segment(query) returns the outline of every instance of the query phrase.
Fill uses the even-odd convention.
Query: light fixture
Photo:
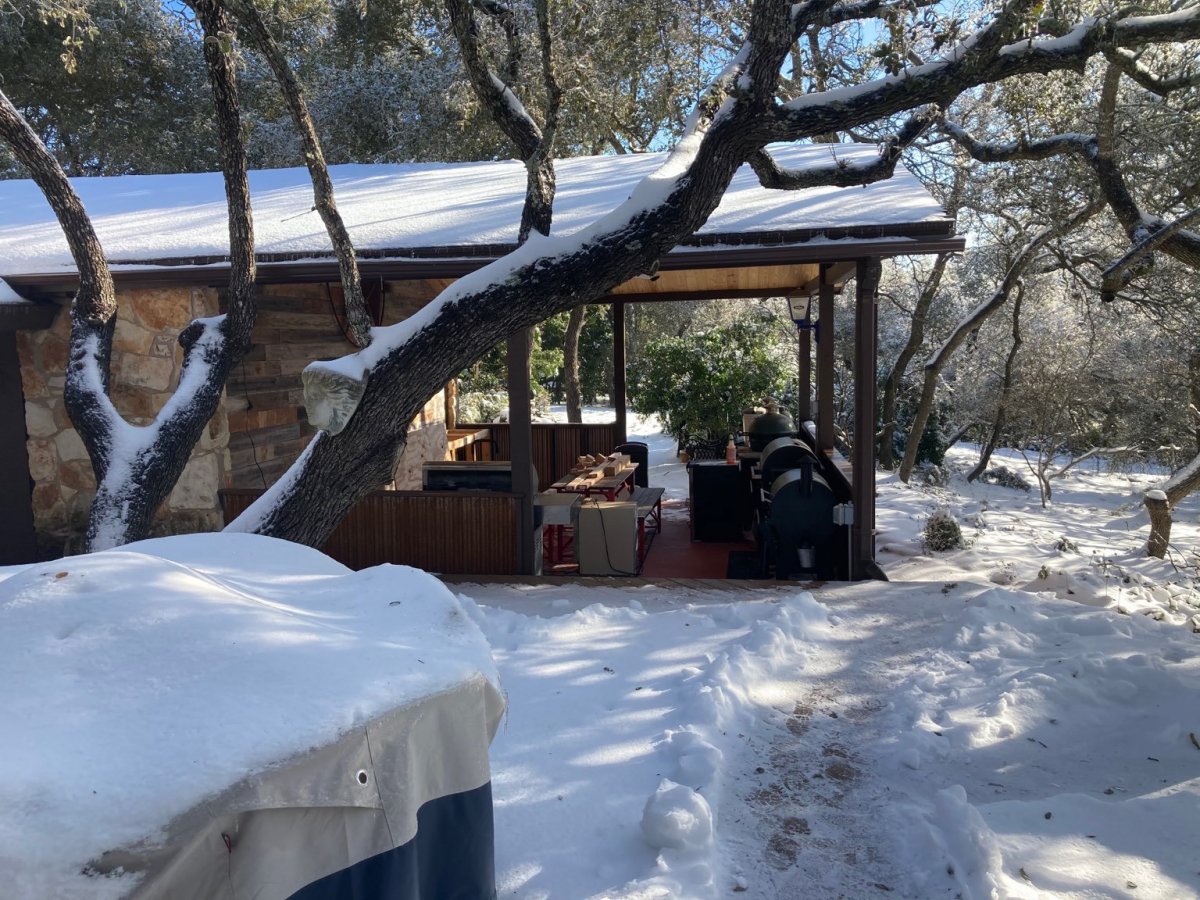
[[[798,295],[793,294],[787,298],[790,315],[798,327],[805,328],[812,327],[811,315],[812,311],[812,298],[810,294]]]

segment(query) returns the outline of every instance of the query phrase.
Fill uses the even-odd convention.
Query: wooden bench
[[[639,569],[644,561],[648,548],[646,539],[647,519],[652,520],[655,533],[661,532],[661,501],[665,488],[635,487],[630,500],[636,504],[637,512],[638,536],[638,551]]]

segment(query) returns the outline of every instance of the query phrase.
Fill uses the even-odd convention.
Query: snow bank
[[[436,579],[414,569],[386,566],[354,573],[310,548],[258,536],[211,534],[149,540],[115,550],[30,566],[0,582],[0,792],[0,870],[6,878],[5,897],[115,897],[129,890],[133,876],[100,879],[81,877],[81,870],[102,852],[155,837],[170,819],[231,784],[297,753],[323,744],[395,707],[481,674],[496,680],[487,643],[452,595]]]
[[[913,769],[912,759],[929,760],[921,773],[896,778],[914,800],[895,807],[896,831],[912,860],[913,890],[930,896],[950,885],[964,897],[1055,897],[1195,896],[1198,885],[1194,849],[1195,829],[1200,822],[1199,746],[1195,744],[1200,712],[1195,702],[1195,680],[1200,671],[1192,637],[1146,618],[1124,616],[1022,591],[965,587],[948,591],[946,625],[930,634],[928,648],[896,686],[895,731],[885,744],[895,772]]]
[[[691,606],[679,601],[672,610],[652,609],[638,600],[648,594],[616,585],[609,590],[564,586],[545,585],[533,607],[551,618],[468,604],[490,639],[509,694],[509,720],[493,745],[492,766],[496,805],[498,888],[502,896],[538,897],[707,898],[724,896],[745,878],[722,863],[716,831],[727,810],[729,770],[745,752],[742,736],[791,695],[778,679],[803,667],[806,647],[826,640],[827,612],[808,595],[771,591],[769,603],[757,597],[735,605]],[[587,601],[603,596],[623,604],[617,608]],[[486,598],[489,589],[470,585],[469,594]]]

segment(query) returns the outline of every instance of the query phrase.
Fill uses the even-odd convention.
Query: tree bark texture
[[[121,432],[119,446],[114,447],[115,434],[102,445],[81,432],[90,453],[98,485],[86,538],[89,550],[119,545],[148,535],[156,510],[170,493],[211,417],[215,414],[228,373],[248,348],[256,314],[254,246],[245,155],[240,134],[240,113],[232,58],[222,48],[220,37],[232,29],[225,14],[210,0],[199,0],[193,5],[205,34],[204,50],[221,142],[224,179],[230,209],[231,283],[226,297],[227,314],[214,323],[193,322],[180,333],[179,342],[185,352],[178,389],[148,428],[134,428],[119,417],[106,395],[98,395],[88,380],[88,348],[96,342],[95,329],[75,319],[66,399],[69,411],[74,406],[92,416],[107,415],[112,430]],[[72,390],[73,375],[78,372],[79,390]],[[101,364],[107,372],[107,353]]]
[[[352,342],[359,348],[370,345],[372,324],[361,283],[354,246],[337,207],[333,188],[319,138],[301,86],[290,64],[252,0],[224,0],[243,28],[249,43],[263,55],[275,76],[302,144],[304,160],[312,181],[315,207],[324,224],[339,264],[340,278],[344,293],[347,330]]]
[[[1165,558],[1169,546],[1172,526],[1171,505],[1165,496],[1158,496],[1159,492],[1150,492],[1142,499],[1148,512],[1150,520],[1150,532],[1147,548],[1148,556],[1161,559]]]
[[[564,336],[564,380],[565,398],[568,423],[582,423],[582,400],[580,380],[579,343],[587,311],[586,304],[572,308]]]
[[[949,254],[941,254],[936,259],[929,277],[921,289],[914,307],[909,335],[888,376],[885,381],[880,412],[883,424],[879,441],[879,456],[882,467],[890,470],[895,467],[895,454],[893,445],[896,423],[898,394],[909,365],[924,342],[925,325],[929,310],[937,294],[949,260]]]
[[[1012,324],[1012,344],[1007,355],[1001,385],[1001,391],[991,429],[981,452],[980,459],[967,477],[968,482],[974,482],[986,471],[992,455],[998,446],[1007,414],[1013,379],[1014,364],[1022,343],[1020,328],[1020,320],[1023,297],[1023,286],[1019,284],[1014,298]]]

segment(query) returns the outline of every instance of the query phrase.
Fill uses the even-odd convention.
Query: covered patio
[[[531,575],[540,572],[541,537],[534,505],[536,493],[566,475],[580,455],[608,453],[627,439],[625,314],[631,304],[714,299],[788,298],[800,309],[799,420],[813,419],[816,430],[799,435],[815,450],[822,475],[854,512],[843,578],[858,579],[880,574],[874,563],[876,288],[881,258],[960,251],[964,243],[941,208],[910,173],[898,167],[893,179],[861,187],[768,191],[745,166],[704,228],[662,258],[656,270],[621,284],[607,296],[613,322],[613,422],[586,425],[534,424],[530,415],[529,333],[516,333],[508,340],[510,414],[508,423],[443,422],[441,395],[432,399],[409,441],[407,479],[367,496],[339,527],[324,549],[353,568],[400,562],[448,574]],[[297,456],[311,432],[299,393],[299,371],[307,360],[350,353],[340,322],[344,312],[335,261],[311,209],[311,190],[303,169],[252,173],[263,307],[248,361],[230,382],[227,416],[231,465],[213,486],[226,522],[238,514]],[[524,191],[524,169],[518,162],[333,167],[339,205],[359,251],[362,277],[378,324],[410,316],[458,279],[511,251]],[[84,179],[76,182],[114,266],[119,291],[138,300],[142,326],[156,318],[186,320],[204,296],[218,297],[225,281],[228,253],[216,175],[171,175]],[[16,225],[0,229],[0,275],[30,306],[0,308],[0,330],[52,329],[76,279],[57,226],[28,181],[0,185],[0,197],[21,213]],[[662,160],[662,154],[561,160],[554,222],[556,234],[580,229],[622,200]],[[854,455],[846,460],[834,450],[834,298],[854,282]],[[419,459],[509,460],[512,480],[501,490],[416,490]],[[790,168],[872,157],[875,146],[817,145],[777,148],[776,157]],[[5,471],[15,494],[27,496],[28,461],[14,448]],[[17,349],[0,341],[0,363],[18,369]],[[0,413],[9,421],[24,417],[17,396]]]

